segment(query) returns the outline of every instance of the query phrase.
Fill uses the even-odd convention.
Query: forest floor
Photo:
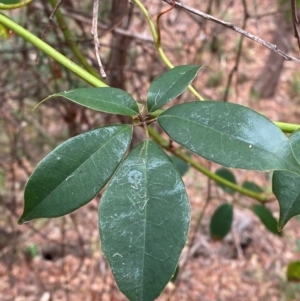
[[[286,225],[281,236],[274,235],[267,231],[255,215],[248,209],[254,201],[238,194],[229,196],[213,183],[208,184],[208,179],[191,168],[183,178],[191,202],[192,216],[189,242],[182,252],[178,277],[174,283],[170,282],[157,300],[162,301],[193,300],[208,301],[254,301],[258,300],[279,301],[287,301],[300,300],[300,284],[288,282],[286,278],[286,269],[289,262],[300,259],[300,217],[295,217]],[[121,301],[126,299],[118,290],[107,263],[101,252],[98,228],[98,207],[100,195],[88,204],[75,212],[62,218],[37,220],[21,226],[16,223],[22,212],[23,204],[23,189],[29,175],[23,170],[32,171],[36,163],[24,158],[13,161],[6,161],[5,156],[1,156],[1,165],[4,171],[0,179],[0,210],[1,214],[0,229],[0,301],[75,301],[79,300],[96,301]],[[210,99],[221,99],[226,85],[227,76],[235,64],[238,34],[218,26],[209,26],[204,30],[199,30],[199,25],[183,13],[173,11],[169,17],[165,17],[162,41],[171,60],[177,64],[196,63],[211,66],[201,71],[195,83],[197,90]],[[251,94],[251,87],[265,65],[269,52],[266,48],[250,40],[245,39],[238,74],[234,78],[228,101],[248,106],[275,121],[299,123],[300,111],[299,100],[300,90],[299,69],[297,63],[285,62],[274,97],[261,100]],[[209,235],[209,224],[210,218],[216,207],[226,201],[235,203],[233,231],[222,241],[213,241]],[[276,27],[274,15],[260,19],[250,19],[247,26],[248,31],[271,42],[273,31]],[[270,174],[234,170],[235,177],[240,184],[246,180],[255,182],[267,192],[271,192]],[[233,4],[227,8],[226,14],[219,10],[218,16],[240,26],[242,22],[243,8],[240,1],[224,1]],[[204,47],[204,40],[208,40],[215,30],[220,37],[213,54]],[[61,132],[61,124],[51,117],[48,125],[53,132]],[[270,1],[260,1],[257,15],[269,11]],[[204,206],[209,192],[210,200],[199,228],[195,229]],[[273,202],[268,205],[275,217],[279,216],[278,202]],[[297,42],[294,38],[290,54],[300,58],[299,51],[296,46]],[[200,158],[199,162],[214,171],[219,167]],[[156,15],[157,11],[151,11],[152,7],[158,8],[157,1],[148,1],[151,14]],[[199,0],[181,1],[199,9]],[[55,109],[46,111],[42,110],[43,114],[51,116],[55,115]],[[186,101],[192,95],[185,93],[180,101]],[[5,110],[14,105],[11,99],[6,105]],[[42,152],[38,157],[45,155],[47,148],[43,147]],[[176,52],[176,46],[180,47],[180,58]],[[0,131],[1,138],[9,134]],[[150,35],[146,28],[141,33]],[[200,54],[196,53],[200,49],[204,51]],[[178,45],[173,47],[174,39]],[[189,245],[193,237],[194,244]],[[11,145],[6,145],[8,151]]]

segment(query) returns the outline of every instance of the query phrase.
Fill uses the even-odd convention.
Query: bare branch
[[[100,44],[98,36],[98,18],[99,4],[99,0],[94,0],[93,11],[92,27],[91,34],[94,40],[94,41],[96,56],[100,70],[101,76],[104,78],[106,78],[106,74],[103,67],[100,56],[99,52],[100,48]]]
[[[239,41],[237,54],[236,57],[235,63],[229,74],[227,83],[224,95],[224,101],[226,102],[228,100],[229,90],[235,73],[238,73],[238,69],[242,53],[243,48],[243,44],[244,36],[241,36]],[[246,0],[242,0],[244,12],[243,25],[242,24],[243,31],[246,27],[249,16]],[[236,89],[237,91],[237,86]]]
[[[234,31],[260,44],[281,56],[285,59],[289,61],[293,61],[299,63],[300,63],[300,60],[283,52],[282,50],[278,49],[277,45],[273,44],[270,43],[254,35],[238,27],[229,22],[226,22],[216,18],[208,14],[202,12],[198,10],[178,2],[175,2],[175,7],[183,9],[189,12],[197,15],[221,25]],[[162,0],[170,5],[174,2],[171,0]]]
[[[45,28],[42,35],[42,39],[43,39],[47,32],[48,32],[52,25],[53,19],[58,9],[64,0],[59,0],[53,10],[49,18],[49,20],[48,24]]]

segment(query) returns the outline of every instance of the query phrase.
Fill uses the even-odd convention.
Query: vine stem
[[[34,35],[4,15],[0,13],[0,24],[1,24],[16,33],[20,36],[39,49],[67,68],[81,78],[90,84],[97,87],[107,87],[108,85],[85,70],[77,65],[72,61],[63,55]]]
[[[155,25],[150,16],[147,10],[144,5],[139,1],[141,0],[133,0],[133,1],[139,8],[141,12],[142,12],[146,19],[150,28],[154,41],[154,43],[159,55],[164,63],[171,69],[175,67],[174,66],[170,61],[164,52],[161,46],[160,39],[156,30]],[[199,100],[204,100],[204,98],[190,85],[188,88]]]
[[[81,64],[89,73],[98,78],[99,78],[98,73],[87,61],[83,54],[81,52],[77,45],[74,41],[71,33],[64,18],[64,17],[59,8],[56,9],[55,15],[60,28],[61,29],[64,36],[64,38],[67,44],[70,48],[77,59]],[[57,1],[55,0],[49,0],[50,3],[53,9],[55,9],[57,5]]]

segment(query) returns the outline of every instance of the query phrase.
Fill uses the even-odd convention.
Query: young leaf
[[[99,225],[102,250],[109,263],[116,281],[120,290],[126,295],[129,300],[136,300],[151,301],[157,298],[174,273],[177,265],[180,253],[186,242],[190,218],[190,210],[188,198],[180,175],[167,155],[152,141],[146,140],[133,149],[117,170],[109,183],[100,203],[99,210]]]
[[[186,89],[195,77],[201,67],[192,65],[183,65],[172,68],[168,71],[154,80],[151,84],[148,93],[147,101],[148,111],[150,113],[155,111],[171,101],[185,91]]]
[[[263,193],[263,189],[255,183],[254,182],[246,181],[242,184],[242,187],[251,191],[258,193]]]
[[[281,232],[278,231],[277,226],[277,222],[275,218],[273,216],[269,209],[261,205],[253,205],[251,209],[256,214],[267,229],[274,234],[279,235],[281,235]]]
[[[219,176],[235,184],[236,184],[236,180],[234,174],[229,170],[225,168],[219,168],[215,173]],[[217,185],[221,187],[224,191],[232,195],[234,195],[236,191],[223,184],[219,183]]]
[[[84,133],[68,140],[56,148],[41,161],[37,166],[27,183],[24,196],[25,202],[24,211],[18,222],[21,223],[37,218],[46,217],[56,217],[64,215],[73,211],[82,206],[94,198],[97,194],[105,185],[121,161],[130,144],[132,133],[132,126],[126,125],[115,125],[101,128]]]
[[[230,204],[221,204],[215,211],[211,218],[210,225],[210,234],[213,239],[223,239],[229,232],[230,231],[233,218],[233,206]]]
[[[294,216],[300,214],[300,175],[291,172],[283,171],[274,171],[272,181],[272,188],[275,195],[279,203],[280,209],[280,215],[278,225],[280,231],[288,221]]]
[[[227,167],[253,170],[266,171],[277,169],[282,170],[287,170],[300,173],[300,166],[295,158],[289,142],[281,130],[265,117],[250,109],[236,104],[220,102],[206,101],[196,102],[185,103],[171,108],[162,113],[158,118],[158,122],[163,129],[173,140],[197,154],[207,159]]]
[[[76,103],[94,110],[108,113],[129,116],[133,116],[139,114],[139,110],[136,102],[129,94],[124,91],[120,89],[108,87],[101,87],[99,88],[81,88],[73,90],[61,92],[56,94],[51,95],[42,101],[43,102],[51,98],[60,96],[65,98]]]
[[[277,198],[279,203],[280,209],[280,215],[278,225],[279,229],[282,229],[287,222],[294,216],[300,214],[300,175],[291,172],[283,171],[274,171],[272,181],[272,186],[273,192]],[[292,134],[289,138],[291,145],[295,155],[296,159],[300,162],[300,129]]]

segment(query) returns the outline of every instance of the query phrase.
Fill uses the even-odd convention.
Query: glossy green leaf
[[[51,95],[43,101],[51,98],[60,96],[88,108],[99,111],[114,114],[129,116],[133,116],[139,114],[139,110],[137,104],[133,98],[129,94],[124,91],[120,89],[108,87],[102,87],[98,88],[81,88],[73,90],[62,92],[55,94]]]
[[[187,240],[190,217],[190,210],[188,198],[180,175],[169,158],[153,141],[147,140],[134,148],[120,166],[109,183],[100,203],[99,210],[99,225],[102,250],[109,263],[118,286],[121,291],[126,295],[129,300],[136,300],[151,301],[157,298],[175,271],[181,251]]]
[[[189,165],[189,164],[180,158],[176,156],[172,156],[170,157],[174,164],[177,168],[178,170],[182,177],[187,171],[188,171],[190,166]]]
[[[300,214],[300,175],[291,172],[283,171],[274,171],[272,181],[272,186],[273,192],[277,198],[279,203],[280,209],[280,215],[278,225],[279,229],[282,229],[289,219],[296,215]],[[296,159],[300,162],[300,129],[292,134],[289,138],[291,145],[295,155]]]
[[[258,193],[263,193],[263,189],[255,183],[250,181],[245,181],[242,185],[242,187],[251,191]]]
[[[277,198],[280,208],[280,215],[278,224],[278,228],[281,230],[288,221],[294,216],[300,214],[300,175],[291,172],[281,171],[274,171],[272,181],[272,186],[273,192]]]
[[[277,169],[282,170],[287,170],[300,173],[300,166],[295,158],[288,140],[281,130],[265,117],[250,109],[236,104],[222,102],[204,101],[200,102],[195,102],[185,103],[171,108],[162,113],[158,118],[158,122],[163,129],[173,140],[197,154],[207,159],[227,167],[253,170],[266,171]]]
[[[269,209],[264,206],[260,205],[253,205],[251,208],[253,212],[257,215],[265,227],[272,233],[277,235],[281,235],[281,232],[278,231],[277,226],[277,222],[275,218],[273,216]]]
[[[189,85],[195,77],[201,67],[193,65],[183,65],[172,68],[168,71],[154,80],[151,84],[148,92],[147,103],[149,113],[155,111],[171,101],[184,92]]]
[[[222,204],[216,209],[211,218],[210,225],[210,234],[213,239],[223,239],[230,231],[232,223],[233,217],[233,206],[230,204]]]
[[[295,157],[298,161],[300,164],[300,129],[290,135],[289,140],[294,153]]]
[[[170,280],[171,282],[176,283],[176,281],[178,277],[180,270],[179,266],[177,265],[176,269],[174,274]]]
[[[64,215],[73,211],[82,206],[94,198],[105,185],[121,161],[130,144],[132,133],[132,126],[124,125],[117,125],[99,128],[82,134],[68,140],[56,148],[41,161],[37,166],[27,183],[24,196],[25,202],[24,211],[19,221],[20,224],[36,218],[45,217],[56,217]]]
[[[300,280],[300,261],[292,261],[294,262],[290,262],[288,266],[286,276],[287,274],[287,279],[290,281],[295,281],[299,282]]]
[[[236,180],[234,174],[229,170],[225,168],[219,168],[215,173],[219,176],[232,183],[236,184]],[[234,190],[223,184],[219,183],[216,184],[221,187],[223,190],[232,195],[235,194],[235,190]]]

